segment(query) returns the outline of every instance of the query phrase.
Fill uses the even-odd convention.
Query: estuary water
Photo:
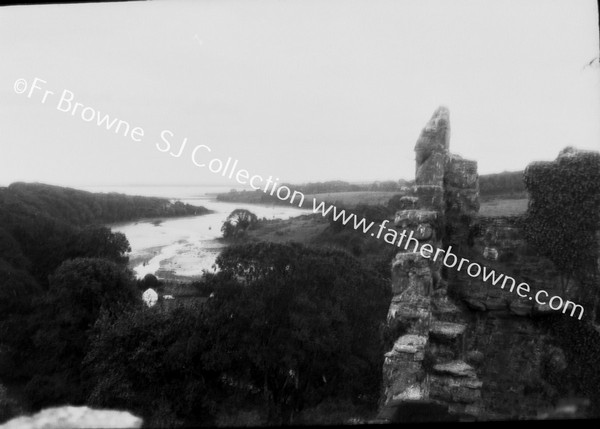
[[[130,266],[139,279],[148,274],[153,274],[160,278],[199,278],[204,270],[215,271],[214,261],[225,245],[218,240],[221,236],[221,227],[228,215],[235,209],[240,208],[247,209],[256,214],[259,219],[286,219],[312,212],[295,206],[245,204],[216,201],[216,193],[228,192],[232,187],[123,187],[88,187],[83,189],[93,192],[116,192],[130,195],[153,196],[167,198],[173,201],[178,200],[191,205],[202,206],[215,212],[207,215],[177,218],[166,218],[109,225],[113,231],[125,233],[131,247]]]

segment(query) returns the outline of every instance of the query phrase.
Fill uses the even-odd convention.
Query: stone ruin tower
[[[447,295],[447,269],[443,270],[443,258],[424,258],[411,244],[406,251],[403,244],[392,262],[392,299],[387,318],[387,330],[395,340],[392,349],[386,352],[383,367],[383,389],[379,419],[390,420],[393,414],[402,413],[402,409],[420,409],[426,420],[435,418],[434,414],[461,420],[473,419],[480,413],[481,383],[472,367],[465,362],[464,335],[468,324],[461,318],[461,311]],[[450,127],[448,108],[439,107],[424,128],[416,144],[416,172],[415,185],[410,194],[400,199],[400,210],[396,213],[394,222],[397,230],[405,230],[407,236],[412,231],[420,246],[428,243],[435,249],[452,247],[452,253],[459,255],[461,247],[467,244],[470,226],[479,209],[479,188],[477,163],[449,153]]]

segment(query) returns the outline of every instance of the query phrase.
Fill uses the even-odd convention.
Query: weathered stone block
[[[414,196],[405,196],[400,198],[399,203],[399,209],[402,210],[408,210],[417,209],[418,198]]]
[[[421,244],[417,245],[419,249],[424,242],[431,242],[435,239],[434,234],[434,230],[431,224],[424,223],[413,226],[401,227],[398,231],[398,237],[397,241],[401,240],[400,236],[404,231],[404,237],[400,243],[399,249],[404,249],[411,250],[415,249],[415,245],[414,241],[409,238],[417,239]]]
[[[441,106],[436,110],[431,118],[422,131],[415,147],[417,165],[421,165],[426,160],[434,153],[439,152],[448,152],[450,134],[449,111],[446,107]]]
[[[390,400],[395,396],[399,395],[406,391],[409,387],[420,383],[424,376],[421,362],[414,361],[412,355],[399,353],[385,357],[383,368],[383,378],[386,400],[386,402]]]
[[[430,333],[431,336],[439,340],[446,341],[451,341],[462,335],[466,331],[466,326],[465,324],[446,322],[436,321],[431,324]]]
[[[504,311],[508,310],[508,302],[503,298],[501,298],[489,297],[485,302],[486,309],[489,311]]]
[[[485,299],[479,299],[465,298],[464,301],[471,310],[480,311],[486,311],[487,307],[485,303]]]
[[[478,213],[480,206],[478,190],[470,189],[463,189],[447,186],[445,190],[446,212],[455,212],[472,216]]]
[[[440,342],[436,341],[434,337],[431,335],[431,342],[429,343],[426,351],[429,357],[429,361],[432,365],[441,364],[459,358],[458,349],[455,344],[451,344],[444,342]]]
[[[460,308],[450,299],[446,296],[435,296],[436,293],[447,291],[442,288],[436,290],[434,293],[434,298],[432,301],[432,313],[436,318],[437,320],[445,322],[461,323],[465,323],[465,312]]]
[[[476,377],[476,375],[473,368],[465,362],[459,360],[441,364],[435,365],[433,368],[434,372],[442,374],[447,374],[458,377],[468,377],[472,378]]]
[[[430,317],[431,313],[429,311],[426,317],[421,317],[417,319],[408,327],[406,332],[409,334],[422,335],[428,335],[430,327]],[[423,350],[423,352],[415,356],[414,360],[423,360],[425,354]]]
[[[430,303],[428,297],[424,296],[415,296],[408,298],[400,295],[398,301],[393,301],[388,311],[388,321],[397,319],[406,323],[416,324],[420,321],[428,324],[431,312],[430,311]],[[429,331],[428,327],[424,334],[425,334]]]
[[[483,251],[483,257],[489,260],[490,260],[494,261],[498,259],[499,253],[497,249],[492,247],[485,247]]]
[[[463,403],[471,403],[481,399],[481,391],[477,389],[462,388],[460,387],[449,388],[444,386],[440,386],[437,388],[432,387],[430,392],[431,397],[443,400],[448,401]]]
[[[451,154],[446,157],[445,174],[445,185],[460,188],[478,188],[478,178],[477,163],[476,161],[468,160],[454,154]]]
[[[528,316],[532,313],[533,309],[533,304],[524,302],[521,302],[517,300],[514,301],[509,304],[509,308],[510,312],[518,316]]]
[[[395,216],[394,223],[397,227],[402,228],[424,224],[435,225],[439,215],[438,211],[426,210],[420,210],[414,209],[412,210],[400,210],[396,212]]]
[[[425,336],[429,330],[429,321],[431,313],[430,308],[431,305],[428,297],[415,295],[413,296],[400,296],[395,296],[388,310],[388,324],[393,320],[402,322],[404,324],[413,324],[426,325],[427,329],[423,333]]]
[[[475,378],[470,378],[446,376],[439,376],[433,375],[430,379],[430,397],[450,402],[467,403],[472,403],[481,399],[481,388],[483,384],[481,381]]]
[[[459,377],[448,375],[432,375],[430,379],[432,385],[443,385],[452,388],[460,387],[474,389],[481,389],[484,383],[478,379],[474,377],[464,378],[466,377]]]
[[[477,401],[481,398],[481,390],[477,389],[465,388],[460,387],[455,389],[452,393],[452,400],[457,402],[470,403]]]
[[[421,209],[440,211],[440,212],[445,209],[444,190],[443,186],[425,185],[420,185],[416,187],[416,195],[418,199],[418,204]]]
[[[430,272],[428,260],[422,256],[419,252],[398,252],[395,256],[392,262],[392,276],[395,273],[400,274],[404,272],[411,272],[415,274],[423,276]]]
[[[393,352],[404,353],[416,353],[423,350],[428,340],[427,336],[415,335],[402,335],[395,343],[393,347]]]
[[[446,155],[443,153],[433,153],[430,157],[425,160],[422,164],[417,166],[416,170],[415,181],[415,185],[428,185],[443,186],[444,182],[444,171],[446,159]]]
[[[392,269],[392,293],[395,295],[402,294],[410,290],[410,295],[417,295],[428,296],[431,292],[433,288],[433,279],[429,267],[415,267],[407,268],[400,265],[395,265]]]
[[[408,401],[418,401],[422,400],[427,399],[423,389],[422,389],[420,384],[416,384],[409,386],[406,390],[401,393],[392,397],[393,400]]]

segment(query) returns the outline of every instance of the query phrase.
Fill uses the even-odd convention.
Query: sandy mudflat
[[[161,249],[166,246],[157,246],[144,249],[138,253],[130,255],[128,264],[130,268],[140,265],[146,264],[154,257],[161,252]]]

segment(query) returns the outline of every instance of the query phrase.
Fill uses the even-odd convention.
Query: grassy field
[[[307,244],[312,242],[328,227],[328,222],[319,215],[304,215],[286,220],[274,220],[260,223],[259,229],[248,231],[248,239],[252,241],[266,241],[280,243],[291,241]],[[399,193],[395,192],[379,192],[360,191],[352,192],[310,194],[305,195],[304,208],[312,209],[313,197],[318,203],[323,202],[340,207],[351,209],[359,204],[387,206],[389,199]],[[520,215],[526,213],[528,200],[524,198],[518,199],[506,199],[493,199],[481,202],[479,216],[491,217]],[[244,202],[251,203],[251,198],[256,198],[260,194],[247,192],[249,193],[239,195]]]
[[[324,201],[329,204],[333,204],[339,207],[352,208],[359,204],[374,205],[382,205],[387,206],[389,199],[398,193],[392,192],[345,192],[343,193],[334,193],[307,195],[306,197],[305,208],[313,208],[306,205],[306,203],[311,204],[313,196],[317,202]],[[495,199],[480,202],[479,216],[510,216],[523,214],[527,211],[528,198],[522,198],[520,199]]]
[[[248,238],[252,241],[265,241],[277,243],[284,243],[289,241],[308,244],[315,240],[328,226],[328,222],[321,216],[307,216],[305,215],[285,220],[274,220],[262,221],[257,229],[248,231]]]
[[[310,194],[306,195],[304,207],[307,208],[312,208],[313,197],[318,203],[323,202],[346,208],[352,208],[359,204],[374,205],[387,205],[389,199],[398,194],[398,192],[386,192],[364,191],[360,191],[356,192],[348,192],[330,193]]]
[[[505,216],[510,216],[524,214],[527,210],[528,199],[500,199],[498,200],[494,200],[483,202],[481,202],[481,206],[479,211],[479,215],[488,217]]]
[[[358,204],[373,205],[380,205],[387,206],[389,200],[395,195],[401,194],[398,192],[388,192],[359,191],[355,192],[345,192],[310,194],[306,194],[304,201],[303,208],[312,209],[314,199],[317,203],[324,202],[328,204],[333,204],[338,207],[349,208],[355,208]],[[489,195],[486,199],[481,198],[481,206],[479,214],[482,216],[507,216],[521,214],[525,213],[527,209],[527,198],[511,198],[501,197],[493,200]],[[226,194],[232,202],[254,203],[263,204],[266,203],[259,199],[265,195],[261,192],[241,192],[233,195]],[[289,202],[282,202],[282,204],[289,204]]]
[[[312,242],[330,225],[321,215],[304,215],[286,220],[270,220],[266,222],[261,222],[257,229],[248,231],[248,239],[252,241],[266,241],[280,243],[291,241],[307,244]],[[488,217],[521,215],[527,211],[527,199],[507,199],[505,200],[494,200],[481,203],[479,215]],[[363,194],[377,194],[372,192],[343,193],[346,199],[339,199],[340,194],[332,194],[331,199],[323,198],[330,203],[347,207],[351,207],[361,203],[367,203],[374,204],[373,201],[377,201],[382,205],[382,195],[377,196],[369,195],[366,199]],[[344,203],[339,204],[340,200]]]
[[[303,208],[312,209],[313,201],[313,197],[318,203],[323,202],[337,205],[336,206],[352,208],[358,204],[379,205],[386,205],[390,198],[399,193],[397,192],[356,191],[358,192],[341,192],[331,193],[305,194]],[[253,204],[271,204],[271,202],[264,201],[265,194],[261,192],[238,192],[234,193],[216,194],[221,196],[223,201],[235,202]],[[288,205],[290,201],[282,201],[275,198],[273,202]],[[294,204],[300,201],[297,195]]]

